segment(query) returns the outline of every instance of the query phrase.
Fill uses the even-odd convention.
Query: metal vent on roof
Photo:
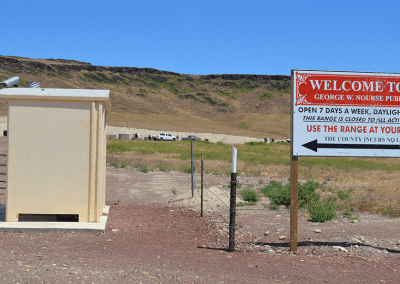
[[[40,82],[27,82],[26,87],[29,88],[40,88]]]

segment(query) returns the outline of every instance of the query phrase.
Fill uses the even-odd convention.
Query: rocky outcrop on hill
[[[200,77],[205,80],[213,79],[217,79],[219,78],[225,80],[234,80],[232,81],[239,80],[247,80],[259,82],[269,82],[273,80],[284,81],[290,81],[291,77],[290,76],[278,75],[262,75],[242,74],[244,75],[238,74],[229,74],[215,75],[211,74],[213,75],[204,75]]]
[[[0,69],[10,72],[15,73],[27,72],[28,73],[56,73],[60,75],[73,71],[85,71],[94,72],[109,71],[113,73],[131,74],[132,75],[145,73],[155,75],[170,75],[181,76],[181,74],[167,71],[161,71],[156,69],[150,68],[122,67],[118,67],[96,66],[89,63],[79,64],[47,64],[35,61],[30,61],[20,60],[14,57],[10,57],[0,56]],[[51,61],[66,63],[77,63],[77,61],[66,60],[56,59],[47,59]]]
[[[81,62],[73,60],[55,59],[45,59],[55,64],[48,64],[36,61],[21,60],[16,57],[10,57],[0,56],[0,69],[14,73],[28,72],[26,73],[46,73],[63,75],[72,71],[80,71],[97,72],[108,71],[114,73],[137,75],[142,75],[146,74],[150,75],[154,75],[153,80],[162,83],[166,81],[166,79],[159,75],[172,75],[180,77],[184,80],[190,81],[194,81],[193,77],[186,75],[168,71],[164,71],[151,68],[123,67],[98,66],[85,62]],[[213,74],[209,75],[203,75],[199,77],[206,83],[210,80],[218,79],[229,80],[223,83],[225,87],[236,83],[228,82],[241,80],[249,81],[242,87],[249,88],[254,88],[254,82],[262,84],[277,80],[278,81],[290,81],[290,76],[278,75],[252,75],[228,74],[216,75]]]

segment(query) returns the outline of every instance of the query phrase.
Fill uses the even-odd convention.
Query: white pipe
[[[236,173],[237,157],[237,150],[233,145],[232,147],[232,173]]]
[[[14,85],[18,84],[19,80],[19,77],[14,77],[10,78],[1,82],[0,81],[0,85],[2,85],[4,87],[8,88]]]

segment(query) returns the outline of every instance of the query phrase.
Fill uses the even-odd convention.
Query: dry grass
[[[335,193],[342,191],[349,193],[349,198],[342,202],[344,207],[348,210],[356,212],[359,211],[366,211],[376,213],[381,213],[393,215],[398,215],[400,212],[400,178],[397,172],[392,172],[380,170],[364,170],[354,169],[350,170],[336,169],[331,169],[313,168],[311,172],[309,168],[304,167],[300,169],[299,175],[303,181],[311,179],[315,180],[321,183],[325,183],[325,187],[332,190]],[[327,179],[332,180],[327,182]]]
[[[116,163],[120,164],[125,163],[130,167],[134,167],[138,165],[146,165],[150,169],[156,169],[158,166],[163,165],[168,166],[169,170],[176,170],[182,166],[190,164],[190,161],[181,161],[173,157],[177,155],[172,154],[156,153],[150,154],[146,154],[134,152],[125,152],[118,154],[107,154],[107,163],[111,164]]]
[[[349,198],[341,202],[341,210],[349,210],[355,212],[359,212],[366,211],[376,213],[389,214],[395,216],[400,214],[399,204],[400,198],[400,178],[396,172],[391,172],[379,170],[356,170],[330,169],[328,172],[326,168],[314,168],[310,171],[309,167],[299,167],[299,182],[303,183],[308,180],[314,180],[322,184],[330,195],[336,196],[337,192],[341,191],[349,193]],[[124,163],[132,167],[140,165],[146,165],[151,170],[157,169],[165,171],[186,171],[190,169],[190,160],[185,160],[177,159],[178,154],[173,154],[157,153],[147,154],[135,152],[125,152],[118,154],[107,154],[107,161],[110,163],[116,163],[120,165]],[[266,165],[248,164],[242,161],[238,161],[237,167],[241,177],[280,178],[288,179],[290,176],[290,167],[283,165]],[[204,169],[206,173],[212,173],[216,175],[229,177],[231,166],[230,162],[218,160],[206,160]],[[333,180],[327,182],[327,178]]]

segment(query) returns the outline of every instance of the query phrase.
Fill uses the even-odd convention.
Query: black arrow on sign
[[[317,139],[302,145],[304,147],[313,151],[317,152],[319,148],[341,149],[400,149],[400,145],[378,144],[333,144],[319,143],[318,144]]]

